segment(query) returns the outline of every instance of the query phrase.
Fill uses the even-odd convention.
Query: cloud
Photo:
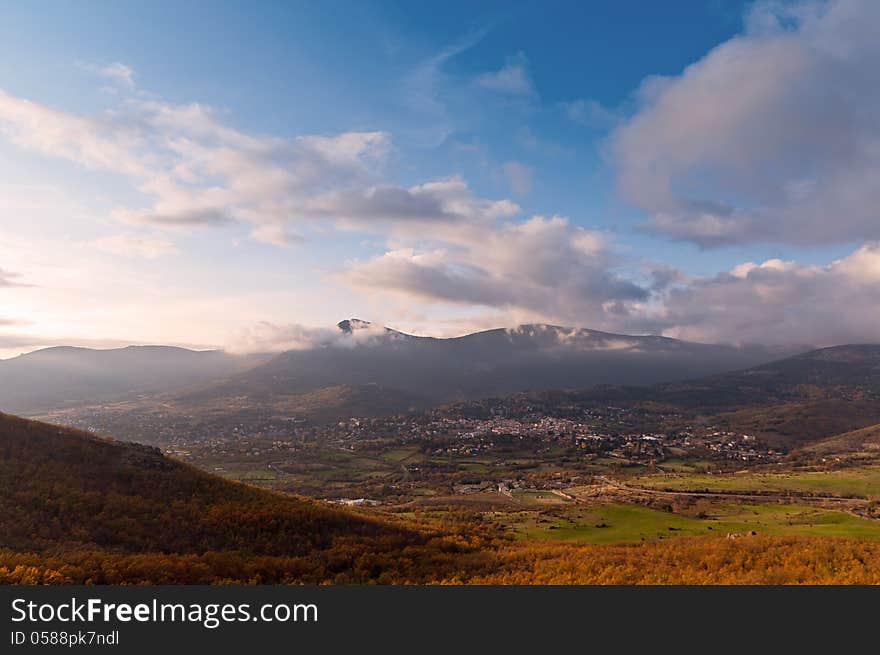
[[[809,265],[775,259],[757,263],[748,262],[735,267],[730,271],[713,276],[687,280],[671,287],[663,302],[662,309],[654,315],[655,327],[672,336],[703,341],[778,344],[802,343],[822,346],[846,343],[873,342],[880,340],[880,325],[877,320],[877,308],[880,303],[880,243],[869,243],[859,248],[847,257],[823,266]]]
[[[389,336],[383,325],[368,323],[360,323],[351,332],[343,332],[338,326],[326,327],[315,327],[294,323],[279,324],[270,322],[261,322],[256,325],[236,331],[230,338],[225,346],[228,351],[242,353],[257,353],[280,352],[292,350],[305,350],[326,347],[353,347],[359,345],[369,345]]]
[[[474,81],[475,85],[483,89],[502,94],[517,96],[529,96],[535,94],[534,86],[528,70],[528,60],[522,52],[507,58],[505,65],[497,71],[481,74]]]
[[[803,244],[842,243],[880,238],[880,88],[875,79],[880,64],[880,4],[871,0],[831,0],[827,2],[757,3],[748,15],[744,33],[720,45],[676,76],[648,78],[637,94],[638,111],[613,132],[609,149],[623,195],[650,214],[650,229],[705,246],[764,241]]]
[[[527,194],[531,191],[534,171],[531,168],[520,162],[516,161],[510,161],[503,164],[502,170],[508,185],[513,193],[517,195],[523,195]]]
[[[140,206],[119,206],[110,215],[119,222],[168,229],[189,229],[240,223],[249,224],[254,239],[280,245],[301,243],[303,230],[331,227],[362,231],[417,230],[423,225],[492,220],[518,212],[515,202],[486,200],[475,196],[460,177],[445,178],[407,187],[385,184],[381,172],[392,146],[390,136],[384,132],[346,132],[334,135],[306,135],[291,139],[249,135],[223,124],[212,109],[199,104],[173,105],[153,100],[128,100],[110,112],[96,117],[74,115],[0,92],[0,134],[22,148],[65,159],[89,169],[115,172],[126,177],[149,201]]]
[[[57,110],[13,96],[0,89],[0,135],[19,147],[71,161],[89,169],[98,170],[110,170],[134,177],[148,177],[151,172],[151,166],[156,164],[156,157],[148,151],[145,135],[136,123],[109,115],[103,120],[93,119]]]
[[[473,47],[483,39],[487,33],[487,28],[469,32],[457,41],[445,47],[435,54],[417,63],[411,73],[405,77],[400,86],[403,97],[403,104],[411,111],[423,119],[418,130],[409,131],[409,138],[425,147],[436,147],[443,143],[456,129],[461,118],[458,111],[453,111],[448,105],[461,103],[461,99],[457,97],[456,89],[459,85],[443,69],[449,61]],[[473,104],[467,101],[468,107]]]
[[[127,65],[121,62],[114,62],[104,66],[87,63],[77,62],[78,67],[88,72],[105,78],[110,80],[116,84],[132,91],[136,86],[134,78],[135,74],[134,70]]]
[[[128,66],[118,61],[107,66],[100,68],[97,72],[103,76],[108,78],[130,89],[135,88],[134,75],[134,71]]]
[[[619,322],[619,316],[633,310],[648,297],[648,291],[612,272],[614,261],[601,235],[572,225],[565,218],[536,216],[528,220],[490,225],[446,235],[445,239],[437,248],[395,247],[368,261],[355,262],[338,277],[342,282],[362,290],[383,294],[391,292],[418,302],[476,305],[508,311],[513,310],[581,324],[588,318],[593,325],[604,326]]]
[[[132,258],[142,258],[151,260],[179,253],[176,247],[170,240],[138,237],[122,234],[99,238],[91,244],[105,253]]]
[[[391,229],[398,227],[404,230],[413,225],[420,231],[432,224],[452,224],[491,221],[499,217],[511,216],[519,211],[519,206],[508,200],[493,201],[480,198],[472,193],[465,182],[459,176],[408,187],[378,186],[339,191],[332,191],[317,195],[310,199],[306,209],[311,216],[336,218],[344,225],[355,226],[363,222],[382,225]]]
[[[355,262],[341,277],[344,282],[370,293],[396,293],[411,306],[439,304],[487,308],[491,313],[430,322],[436,336],[535,321],[588,327],[626,334],[659,334],[697,342],[819,347],[851,343],[878,343],[880,334],[876,308],[880,305],[880,243],[872,242],[825,266],[773,259],[758,263],[748,261],[718,275],[690,277],[671,267],[658,267],[650,271],[650,281],[643,286],[614,273],[614,260],[600,236],[569,225],[564,219],[538,217],[485,234],[471,248],[426,250],[402,246],[365,262]]]

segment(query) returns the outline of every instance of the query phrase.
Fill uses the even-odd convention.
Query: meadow
[[[846,512],[799,505],[764,505],[724,504],[707,506],[703,513],[690,516],[632,504],[570,505],[543,512],[515,511],[494,514],[493,518],[520,539],[553,540],[568,540],[603,544],[648,541],[690,536],[714,536],[763,534],[774,535],[809,535],[831,537],[855,537],[880,539],[880,522],[856,516]]]

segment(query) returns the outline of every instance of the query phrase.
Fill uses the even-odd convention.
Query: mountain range
[[[353,318],[340,322],[336,331],[322,341],[275,355],[235,355],[221,351],[198,351],[162,346],[145,346],[108,350],[49,348],[0,362],[0,410],[30,415],[76,406],[145,397],[161,399],[161,403],[193,410],[236,411],[265,407],[324,420],[344,415],[380,415],[444,403],[539,389],[582,389],[600,385],[645,385],[689,379],[747,367],[779,358],[780,351],[765,348],[702,344],[655,336],[634,336],[540,324],[522,325],[512,329],[495,329],[453,338],[418,337]]]
[[[174,395],[174,400],[190,407],[228,405],[283,405],[301,408],[316,404],[316,394],[321,392],[339,402],[339,396],[352,397],[375,413],[538,389],[578,389],[601,385],[648,385],[665,381],[682,380],[745,367],[777,358],[780,354],[763,348],[700,344],[653,336],[633,336],[540,324],[522,325],[513,329],[494,329],[455,338],[418,337],[353,319],[340,322],[338,336],[309,348],[284,352],[264,363],[193,390]]]
[[[0,410],[18,414],[35,414],[42,411],[76,405],[130,397],[135,394],[156,393],[182,389],[228,375],[262,361],[259,356],[239,356],[220,351],[199,351],[167,346],[131,346],[105,350],[73,347],[52,347],[0,361]]]

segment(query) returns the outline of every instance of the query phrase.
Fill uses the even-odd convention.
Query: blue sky
[[[878,168],[870,111],[879,104],[869,78],[878,54],[868,28],[878,27],[876,5],[856,0],[745,3],[723,0],[498,3],[494,2],[148,3],[0,2],[0,209],[0,355],[60,342],[102,345],[149,341],[247,349],[290,347],[304,325],[325,325],[355,314],[421,333],[447,334],[526,321],[543,321],[715,341],[830,342],[875,339],[865,291],[877,236],[870,179]],[[862,307],[840,320],[840,296]]]

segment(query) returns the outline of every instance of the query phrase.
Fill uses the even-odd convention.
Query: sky
[[[302,346],[305,334],[354,316],[416,334],[448,337],[481,329],[537,322],[711,342],[816,345],[880,341],[880,5],[875,0],[615,2],[87,2],[0,2],[0,358],[58,344],[100,347],[152,343],[256,352]]]

